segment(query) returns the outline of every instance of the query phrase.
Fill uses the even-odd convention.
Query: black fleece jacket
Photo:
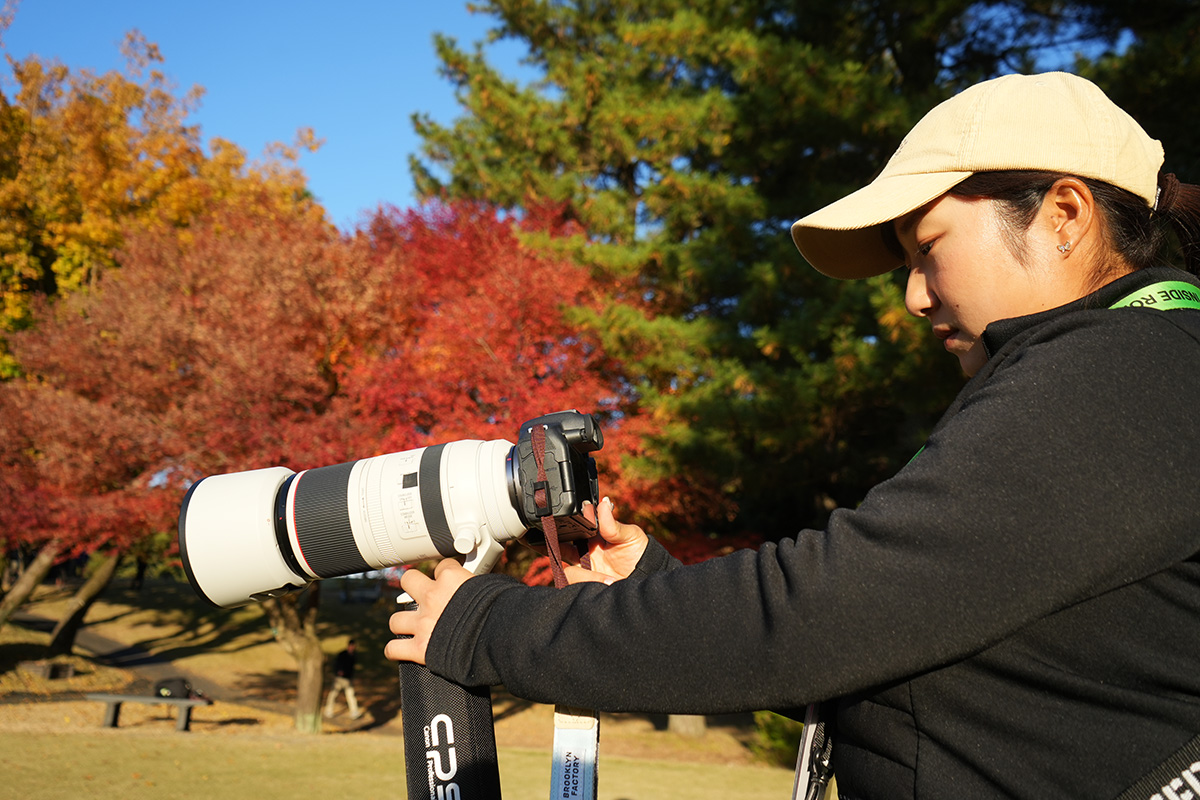
[[[471,579],[458,591],[432,635],[427,658],[432,671],[466,685],[501,684],[520,697],[607,710],[698,713],[797,708],[814,701],[837,700],[835,767],[843,800],[887,798],[1113,798],[1200,731],[1200,431],[1193,412],[1200,399],[1200,310],[1108,309],[1120,297],[1161,280],[1195,280],[1166,268],[1136,272],[1064,308],[992,324],[984,334],[989,360],[957,397],[917,457],[853,508],[835,511],[825,531],[803,530],[793,539],[682,568],[653,543],[632,578],[609,586],[588,583],[561,590],[525,587],[500,575]]]

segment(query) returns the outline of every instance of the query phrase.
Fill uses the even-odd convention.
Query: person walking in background
[[[354,639],[350,639],[345,649],[336,656],[334,664],[334,679],[332,687],[326,696],[324,714],[328,718],[334,716],[334,705],[338,694],[344,691],[351,718],[356,720],[363,715],[358,706],[356,695],[352,684],[356,662],[356,644]]]

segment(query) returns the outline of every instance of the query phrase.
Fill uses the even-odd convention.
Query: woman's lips
[[[932,329],[935,336],[941,340],[945,340],[948,339],[956,333],[958,330],[947,325],[935,325]]]

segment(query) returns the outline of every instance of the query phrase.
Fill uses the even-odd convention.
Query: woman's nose
[[[937,302],[936,295],[930,290],[926,276],[922,269],[910,269],[906,287],[905,298],[906,308],[910,314],[916,317],[927,317],[936,308]]]

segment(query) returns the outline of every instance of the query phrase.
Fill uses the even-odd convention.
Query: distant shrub
[[[752,749],[756,756],[763,761],[775,766],[794,768],[803,729],[802,723],[769,711],[757,711],[754,715],[756,734]]]

